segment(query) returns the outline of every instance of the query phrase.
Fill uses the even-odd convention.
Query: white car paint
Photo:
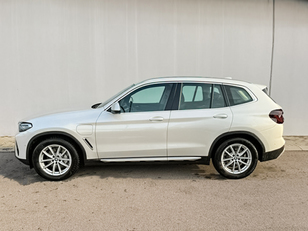
[[[198,77],[167,77],[147,80],[132,86],[95,109],[54,114],[35,118],[24,121],[32,124],[32,129],[16,134],[16,157],[25,163],[32,166],[31,152],[34,148],[32,141],[44,134],[44,137],[62,135],[66,135],[72,138],[84,150],[85,160],[100,160],[106,162],[137,161],[198,160],[201,158],[209,156],[215,142],[219,137],[227,133],[250,133],[260,141],[264,154],[283,148],[285,142],[282,137],[283,125],[276,123],[269,118],[270,111],[282,108],[269,98],[262,90],[265,86],[258,85],[230,79],[225,79]],[[115,113],[110,112],[111,106],[135,90],[145,86],[160,83],[205,83],[236,86],[243,88],[250,94],[253,100],[243,104],[218,108],[179,110],[149,111],[145,112]]]
[[[208,153],[211,146],[214,140],[221,134],[229,131],[232,121],[232,115],[231,111],[229,107],[223,108],[204,109],[188,110],[177,110],[171,111],[170,121],[168,128],[168,156],[203,156]]]
[[[98,157],[101,158],[148,157],[167,157],[167,129],[170,115],[170,111],[144,112],[113,114],[105,111],[99,117],[96,124],[96,134]],[[158,121],[154,119],[162,119]]]

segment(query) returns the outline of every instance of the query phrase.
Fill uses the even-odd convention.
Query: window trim
[[[182,83],[176,83],[176,88],[172,106],[172,110],[177,110],[179,109],[179,105],[182,89]]]
[[[221,84],[221,88],[225,99],[226,107],[230,107],[231,106],[228,95],[227,96],[227,92],[225,88],[225,84]]]
[[[173,85],[168,99],[167,102],[165,109],[165,111],[177,110],[175,109],[174,108],[174,101],[176,101],[176,95],[178,87],[178,83],[172,83]]]

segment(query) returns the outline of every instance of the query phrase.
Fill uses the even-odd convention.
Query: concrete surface
[[[286,144],[286,150],[303,151],[308,151],[308,136],[285,136]]]
[[[0,218],[1,230],[126,230],[134,231],[159,230],[275,230],[308,230],[308,177],[308,151],[295,152],[286,151],[279,159],[267,162],[259,163],[253,174],[247,178],[239,180],[228,180],[222,177],[214,170],[213,166],[193,165],[137,165],[111,166],[93,165],[82,168],[74,177],[62,182],[48,182],[41,178],[31,169],[19,162],[12,153],[0,153]]]
[[[286,150],[293,151],[308,151],[308,136],[285,136],[286,144]],[[14,137],[8,136],[3,136],[1,137],[0,138],[0,152],[10,152],[14,151]]]

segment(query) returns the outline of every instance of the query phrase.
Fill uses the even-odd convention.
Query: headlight
[[[33,125],[31,123],[27,122],[20,122],[19,125],[19,132],[23,132],[28,130],[29,129],[33,127]]]

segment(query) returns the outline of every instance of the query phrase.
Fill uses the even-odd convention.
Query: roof
[[[192,81],[198,81],[216,83],[227,83],[231,84],[242,85],[247,86],[253,84],[248,82],[237,80],[235,80],[230,77],[213,77],[193,76],[169,76],[167,77],[158,77],[145,80],[139,83],[139,84],[159,82],[173,82]]]

